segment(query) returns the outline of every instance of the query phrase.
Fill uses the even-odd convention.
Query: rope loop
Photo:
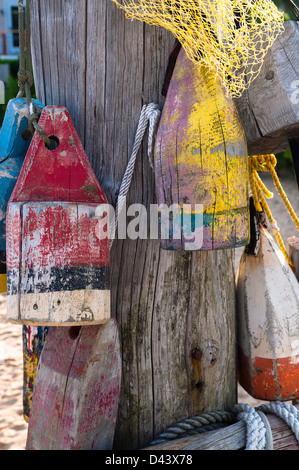
[[[272,402],[269,404],[264,404],[259,406],[257,409],[267,414],[271,413],[275,414],[283,420],[292,430],[298,442],[299,442],[299,410],[293,405],[287,403],[277,402]]]
[[[131,156],[127,165],[127,167],[121,183],[116,207],[115,216],[110,224],[110,248],[112,247],[118,222],[118,218],[126,202],[126,198],[130,187],[135,167],[136,158],[140,148],[148,125],[149,125],[148,146],[148,157],[152,168],[154,171],[154,165],[152,160],[154,149],[154,140],[155,132],[157,128],[161,113],[157,104],[153,103],[143,105],[140,116],[132,152]]]
[[[236,415],[238,421],[243,420],[246,425],[247,434],[245,450],[273,450],[273,442],[271,429],[267,419],[261,412],[256,410],[248,404],[238,404],[234,406],[233,411]]]

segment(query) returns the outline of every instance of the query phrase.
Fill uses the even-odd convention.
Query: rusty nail
[[[192,358],[197,359],[195,360],[200,360],[202,357],[202,352],[198,349],[193,349],[192,352]]]

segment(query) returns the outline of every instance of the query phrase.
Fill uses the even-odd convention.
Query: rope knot
[[[19,85],[25,85],[27,82],[31,88],[33,84],[33,77],[31,72],[27,70],[24,71],[22,71],[18,72],[17,76],[18,76]]]
[[[273,445],[272,434],[270,426],[268,421],[264,414],[260,411],[255,410],[254,408],[247,404],[236,404],[232,410],[235,415],[236,413],[237,420],[245,422],[247,431],[247,444],[245,450],[273,450]]]
[[[250,167],[252,170],[261,171],[272,171],[272,169],[276,166],[277,162],[276,158],[274,154],[270,154],[266,155],[255,155],[250,157],[249,159],[249,163]]]
[[[145,114],[146,116],[149,120],[157,115],[157,114],[160,115],[161,113],[158,105],[154,103],[149,103],[151,104],[145,105]]]

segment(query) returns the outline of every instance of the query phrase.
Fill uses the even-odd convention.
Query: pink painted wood
[[[110,320],[104,325],[85,327],[51,327],[40,361],[35,384],[29,423],[26,450],[108,450],[112,448],[116,421],[121,377],[121,365],[119,340],[117,324],[115,320]]]

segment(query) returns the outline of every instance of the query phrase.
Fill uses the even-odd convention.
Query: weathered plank
[[[161,233],[161,244],[163,249],[186,250],[208,250],[230,248],[247,245],[249,241],[248,167],[248,159],[245,135],[233,101],[227,97],[219,80],[204,66],[200,68],[192,62],[181,48],[169,87],[157,134],[155,152],[156,187]],[[173,220],[169,224],[169,216],[167,210],[173,206]]]
[[[152,450],[211,450],[240,450],[246,448],[246,424],[242,421],[224,428],[179,439],[151,446],[144,449],[149,451]],[[273,442],[273,450],[299,450],[299,444],[291,428],[280,418],[272,414],[266,414],[271,429]]]
[[[100,234],[100,221],[96,214],[98,206],[108,202],[90,166],[69,115],[64,107],[47,106],[44,110],[39,122],[44,132],[59,145],[53,150],[47,149],[40,135],[36,133],[29,149],[20,175],[9,202],[7,219],[8,229],[7,252],[8,284],[8,319],[12,322],[34,326],[53,325],[94,324],[106,322],[110,317],[109,260],[109,240]]]
[[[86,327],[51,327],[40,359],[36,377],[28,430],[26,450],[107,450],[112,449],[118,405],[121,377],[121,370],[120,349],[117,323],[113,320],[109,320],[105,325]]]
[[[235,353],[235,306],[233,253],[229,250],[206,253],[173,253],[160,250],[159,240],[126,240],[115,240],[111,252],[111,314],[119,323],[122,354],[122,385],[114,448],[119,449],[135,449],[147,445],[161,429],[180,419],[208,410],[231,408],[236,401],[237,394]],[[163,29],[127,20],[122,13],[111,1],[86,0],[32,0],[33,52],[34,71],[37,94],[47,104],[61,104],[67,107],[94,170],[109,201],[115,203],[121,181],[131,154],[141,109],[144,103],[157,102],[162,107],[164,101],[160,94],[169,55],[174,43],[174,37]],[[138,156],[127,204],[140,203],[148,209],[155,201],[155,180],[147,156],[147,141]],[[202,360],[192,360],[192,351],[195,347],[202,350]]]
[[[267,54],[259,75],[244,94],[235,101],[246,135],[250,155],[282,152],[290,149],[288,140],[298,137],[299,129],[299,85],[298,81],[299,67],[298,47],[299,43],[299,25],[294,21],[286,21],[285,30],[276,40]]]

